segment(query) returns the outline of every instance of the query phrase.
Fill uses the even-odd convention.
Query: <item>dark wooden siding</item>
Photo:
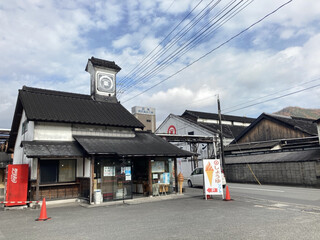
[[[276,123],[266,119],[264,119],[259,123],[244,136],[239,140],[238,139],[238,143],[253,142],[264,141],[280,139],[293,138],[298,138],[307,137],[311,136],[311,135],[304,133],[297,129],[290,128],[284,125]]]

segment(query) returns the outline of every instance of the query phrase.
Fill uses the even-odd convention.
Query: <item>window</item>
[[[45,183],[69,182],[75,181],[76,165],[76,160],[74,159],[65,159],[63,160],[42,160],[40,163],[40,181],[42,184]]]
[[[151,122],[151,120],[147,119],[146,122]]]
[[[194,131],[190,131],[189,133],[188,131],[188,135],[194,135]]]
[[[28,122],[26,119],[22,124],[22,133],[23,135],[26,131],[27,133],[28,127]]]

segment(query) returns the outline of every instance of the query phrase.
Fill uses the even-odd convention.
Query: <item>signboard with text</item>
[[[207,200],[207,195],[222,195],[222,199],[223,197],[223,190],[222,177],[221,170],[220,159],[203,159],[203,165],[204,187],[204,191],[205,197]]]

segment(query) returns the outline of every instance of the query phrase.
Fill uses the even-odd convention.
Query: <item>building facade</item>
[[[8,151],[14,153],[13,164],[28,164],[30,168],[29,191],[28,200],[38,200],[44,197],[48,200],[82,198],[92,203],[95,193],[101,193],[103,201],[109,201],[132,198],[134,194],[142,194],[151,196],[157,193],[157,184],[165,184],[166,192],[173,193],[177,188],[177,164],[176,157],[191,156],[192,154],[175,147],[150,132],[136,131],[135,129],[143,129],[144,125],[129,112],[116,99],[116,73],[121,69],[116,63],[92,57],[88,62],[86,70],[91,75],[91,95],[87,95],[33,88],[24,86],[19,92],[8,145]]]
[[[178,170],[182,172],[185,176],[189,176],[194,169],[194,168],[202,166],[202,159],[209,158],[220,158],[220,144],[219,133],[220,131],[219,118],[218,114],[186,110],[181,116],[171,114],[161,123],[156,132],[157,135],[162,137],[179,148],[198,154],[191,158],[182,158],[178,159]],[[254,118],[250,118],[227,115],[222,115],[222,119],[223,141],[224,145],[228,145],[235,137],[239,133],[253,122]]]
[[[263,113],[230,144],[225,149],[225,158],[226,168],[225,173],[228,181],[234,182],[253,183],[270,184],[293,185],[297,186],[320,187],[320,147],[316,124],[314,120],[302,118],[274,115]]]
[[[145,127],[144,128],[143,130],[146,131],[150,131],[154,133],[156,130],[156,113],[155,108],[148,107],[144,107],[134,106],[136,107],[132,107],[132,113],[139,121],[143,123]]]

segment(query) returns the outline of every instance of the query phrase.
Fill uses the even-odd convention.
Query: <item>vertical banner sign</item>
[[[223,189],[222,180],[221,169],[220,160],[218,159],[203,159],[204,179],[204,189],[205,197],[207,200],[207,195],[222,195],[222,199],[223,197]]]
[[[6,196],[6,206],[8,206],[25,205],[27,200],[28,182],[29,165],[27,164],[19,164],[15,165],[8,165],[8,173],[7,177]]]

